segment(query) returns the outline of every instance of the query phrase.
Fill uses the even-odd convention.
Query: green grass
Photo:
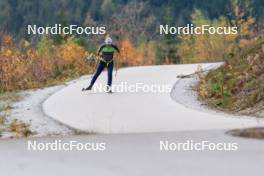
[[[245,48],[238,54],[231,58],[226,61],[224,65],[219,68],[208,73],[201,81],[198,87],[199,94],[200,99],[204,100],[211,106],[219,109],[237,112],[248,108],[253,107],[257,104],[262,103],[264,104],[264,53],[263,49],[264,43],[263,41],[257,41],[253,47]]]

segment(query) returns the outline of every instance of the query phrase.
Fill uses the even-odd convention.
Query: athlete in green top
[[[113,44],[112,45],[112,40],[110,37],[106,37],[105,42],[105,43],[101,45],[97,53],[97,56],[99,56],[100,60],[95,73],[88,87],[83,89],[83,91],[90,90],[91,90],[96,80],[101,73],[104,69],[106,67],[107,67],[108,75],[107,88],[107,92],[109,93],[113,92],[111,90],[112,81],[113,63],[114,62],[113,59],[115,51],[117,51],[119,54],[120,52],[117,46]],[[100,55],[101,53],[101,57]]]

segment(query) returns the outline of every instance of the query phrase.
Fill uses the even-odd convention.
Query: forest
[[[263,35],[264,0],[161,0],[130,0],[48,0],[44,1],[32,0],[0,0],[0,37],[1,41],[0,62],[0,83],[2,92],[21,89],[33,88],[53,84],[59,81],[76,77],[93,72],[94,62],[88,59],[91,54],[95,52],[99,44],[103,42],[104,35],[27,35],[27,25],[50,26],[57,24],[64,26],[74,24],[80,26],[106,26],[107,31],[121,49],[121,55],[119,59],[119,66],[184,63],[209,62],[226,60]],[[165,24],[172,26],[184,26],[190,23],[198,26],[204,24],[212,26],[236,26],[239,30],[236,35],[159,35],[159,25]]]

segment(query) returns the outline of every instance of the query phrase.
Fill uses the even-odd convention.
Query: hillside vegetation
[[[247,47],[242,48],[241,51],[234,55],[230,55],[230,58],[225,61],[223,65],[219,68],[215,70],[209,72],[201,81],[198,88],[199,92],[200,98],[205,101],[210,105],[216,108],[223,110],[234,112],[238,112],[241,114],[251,115],[255,115],[260,117],[264,117],[264,50],[264,42],[263,37],[249,44]]]

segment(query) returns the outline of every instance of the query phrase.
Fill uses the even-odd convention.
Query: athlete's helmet
[[[105,40],[105,44],[110,45],[112,44],[112,39],[110,37],[106,37]]]

